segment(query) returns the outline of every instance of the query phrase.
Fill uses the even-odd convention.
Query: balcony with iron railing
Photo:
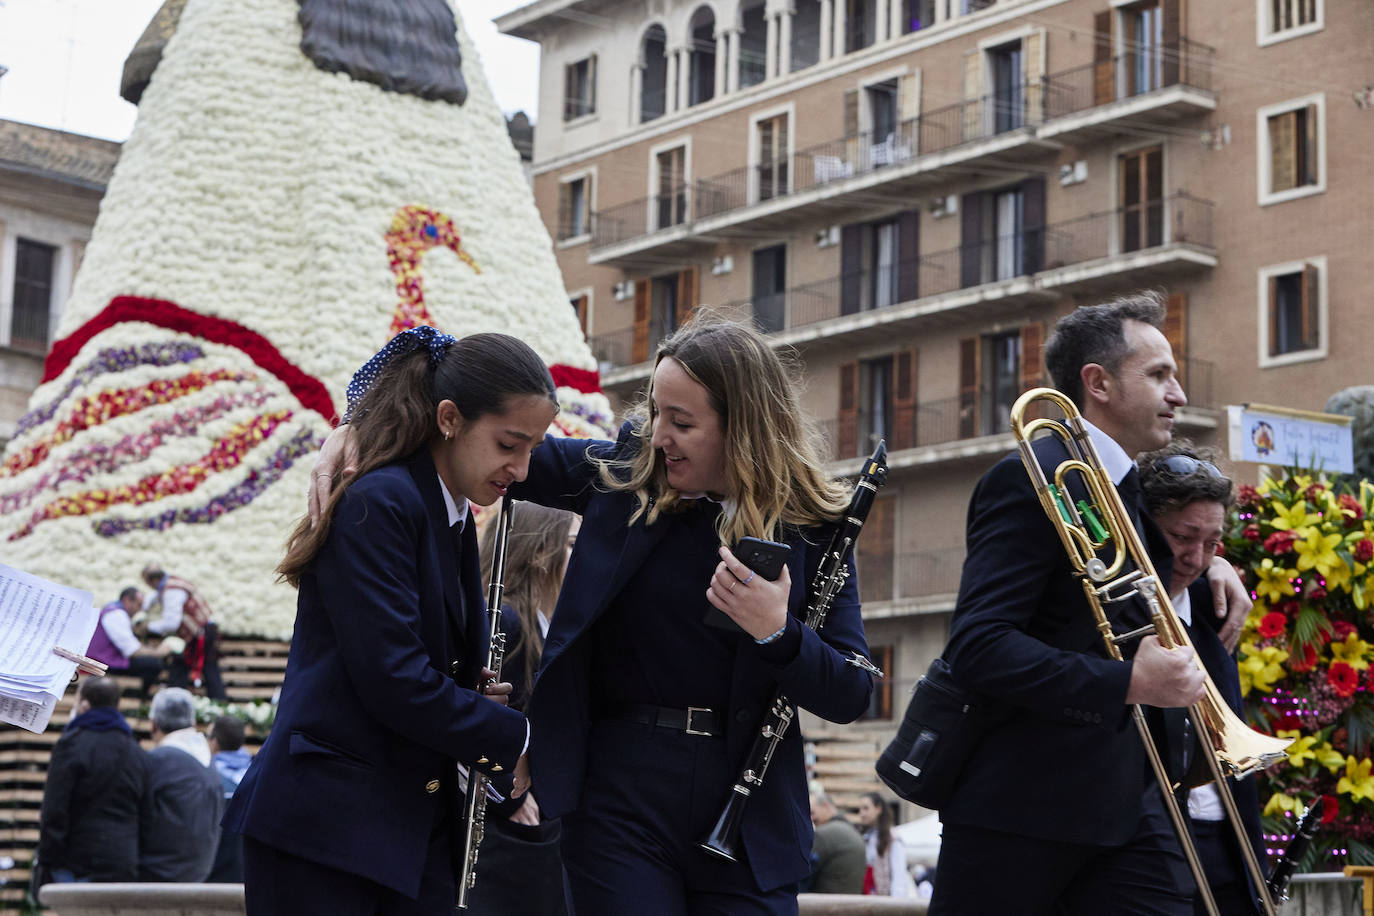
[[[922,402],[907,411],[890,411],[879,417],[870,411],[857,411],[819,423],[832,463],[869,456],[879,439],[886,441],[892,470],[950,459],[952,451],[965,458],[999,454],[1010,449],[1008,413],[1009,404],[996,404],[992,390],[982,389],[974,395],[950,397]],[[1179,363],[1179,379],[1188,397],[1188,406],[1179,417],[1181,427],[1212,427],[1210,412],[1217,410],[1213,402],[1213,364],[1208,360],[1186,357]],[[957,443],[977,443],[977,447],[954,450],[939,448]]]
[[[675,185],[662,193],[611,206],[594,214],[589,261],[632,269],[646,261],[689,256],[737,233],[774,231],[795,225],[797,207],[815,205],[824,211],[855,206],[846,196],[882,185],[884,194],[899,197],[948,180],[951,167],[966,168],[981,161],[1031,157],[1059,149],[1064,140],[1128,117],[1140,122],[1172,120],[1215,108],[1211,86],[1212,49],[1183,38],[1176,49],[1159,49],[1157,66],[1140,68],[1141,53],[1125,54],[1103,63],[1082,66],[979,98],[958,102],[901,122],[883,136],[864,131],[801,149],[778,159]],[[1113,74],[1139,72],[1139,79],[1115,78]]]
[[[765,296],[731,301],[716,306],[731,317],[751,321],[777,343],[816,350],[828,346],[878,342],[893,335],[1002,317],[1066,291],[1082,294],[1174,281],[1181,275],[1215,266],[1212,203],[1180,191],[1171,197],[1100,212],[1007,236],[936,252],[884,266],[835,275]],[[608,387],[637,382],[649,371],[644,363],[657,339],[641,341],[642,352],[635,352],[633,327],[596,335],[590,340]]]
[[[951,599],[957,593],[966,551],[962,546],[880,555],[860,556],[858,563],[859,598],[864,605],[865,617],[874,616],[874,605],[926,604],[932,599]],[[887,612],[876,616],[888,616],[891,610]],[[926,608],[932,610],[946,608]]]

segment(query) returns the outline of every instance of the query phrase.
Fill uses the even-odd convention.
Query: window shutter
[[[634,364],[648,360],[651,302],[651,281],[647,279],[635,280],[634,295],[634,315],[632,356]]]
[[[1045,178],[1038,177],[1028,179],[1022,183],[1022,211],[1023,273],[1030,274],[1040,271],[1044,263],[1046,200]]]
[[[1296,187],[1298,183],[1296,148],[1296,129],[1297,111],[1290,111],[1268,118],[1270,153],[1271,192],[1279,192]]]
[[[1318,107],[1314,104],[1307,105],[1304,121],[1305,135],[1303,139],[1304,145],[1304,174],[1300,176],[1304,184],[1311,185],[1317,184],[1319,180],[1319,159],[1320,151],[1318,147]]]
[[[1187,295],[1184,291],[1169,294],[1163,332],[1171,348],[1178,367],[1178,382],[1187,391],[1188,352],[1187,347]]]
[[[859,366],[858,362],[849,362],[840,365],[839,394],[839,413],[837,425],[837,458],[842,459],[856,456],[858,449],[858,400]]]
[[[1094,105],[1106,105],[1115,99],[1115,85],[1113,37],[1112,33],[1114,18],[1113,11],[1109,9],[1094,14]]]
[[[919,81],[919,73],[909,73],[902,76],[899,81],[899,117],[903,123],[899,130],[899,136],[907,140],[915,140],[917,133],[917,120],[920,114],[920,101],[918,89]]]
[[[983,248],[983,206],[985,192],[974,192],[962,196],[961,202],[961,242],[960,265],[960,287],[965,288],[978,285],[982,282]]]
[[[979,427],[978,409],[980,368],[979,363],[979,339],[974,337],[962,339],[959,344],[959,374],[960,384],[959,407],[959,438],[964,439],[977,436]]]
[[[590,114],[595,112],[596,108],[597,55],[594,53],[588,58],[587,75],[587,95],[585,113]]]
[[[1046,40],[1044,29],[1035,31],[1025,37],[1022,43],[1026,124],[1040,124],[1043,119],[1044,44]]]
[[[840,314],[852,314],[860,311],[862,292],[862,256],[864,224],[848,224],[843,227],[841,233],[841,291]]]
[[[575,105],[575,94],[574,90],[575,80],[575,65],[565,65],[563,118],[566,122],[574,117]]]
[[[917,411],[916,407],[917,393],[917,350],[912,349],[896,352],[894,359],[894,372],[892,402],[894,407],[894,415],[891,448],[895,450],[912,448],[917,445]]]
[[[1267,301],[1268,305],[1268,351],[1270,356],[1275,356],[1279,354],[1279,336],[1278,277],[1270,274],[1268,281]]]
[[[572,233],[571,228],[573,223],[571,186],[571,182],[559,182],[557,231],[560,240],[570,237]]]
[[[772,164],[775,158],[774,141],[774,128],[776,121],[771,119],[759,122],[759,156],[758,163],[762,166],[768,166]]]
[[[898,280],[898,299],[903,302],[909,302],[919,297],[919,210],[909,210],[900,214],[898,218],[899,249]]]
[[[1043,385],[1042,355],[1044,328],[1044,322],[1030,322],[1021,329],[1020,351],[1021,357],[1021,387],[1022,391]]]
[[[588,295],[584,294],[576,297],[572,300],[583,335],[586,336],[587,330],[589,299]]]
[[[681,270],[678,277],[678,292],[676,304],[676,323],[679,328],[688,322],[698,305],[699,283],[699,268],[694,265]]]
[[[1183,27],[1182,16],[1183,0],[1161,0],[1162,18],[1162,84],[1167,87],[1178,84],[1181,78],[1187,77],[1182,38]]]
[[[856,136],[859,132],[859,91],[855,89],[845,90],[843,101],[843,133],[846,138]]]
[[[856,565],[859,569],[860,599],[864,602],[888,602],[895,598],[894,581],[894,498],[889,497],[873,500],[863,527],[863,535],[855,545]]]
[[[979,50],[965,51],[963,66],[964,99],[963,120],[963,139],[967,141],[979,138],[983,135],[983,53]]]
[[[1304,266],[1302,280],[1302,340],[1304,349],[1317,349],[1320,344],[1320,300],[1319,269],[1315,264],[1309,263]]]

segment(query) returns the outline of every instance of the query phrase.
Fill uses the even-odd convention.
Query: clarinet
[[[512,500],[504,497],[498,518],[487,597],[490,631],[489,648],[485,666],[497,675],[486,684],[499,681],[506,648],[505,635],[501,628],[501,604],[504,587],[505,564],[510,526]],[[468,907],[468,891],[476,885],[475,867],[481,842],[484,836],[485,816],[490,778],[474,768],[470,768],[463,815],[464,832],[463,836],[462,867],[458,880],[457,908],[464,909]],[[500,764],[493,764],[492,771],[500,772]],[[487,685],[480,683],[476,686],[479,692]]]
[[[1267,883],[1272,898],[1279,903],[1289,900],[1289,884],[1315,833],[1320,822],[1323,808],[1323,799],[1319,796],[1315,802],[1305,811],[1287,848],[1274,869]]]
[[[880,441],[872,456],[866,462],[842,521],[830,539],[811,585],[812,602],[808,607],[804,624],[814,630],[820,631],[835,596],[850,577],[847,562],[878,490],[885,483],[888,470],[885,443]],[[774,753],[794,718],[795,711],[788,697],[778,689],[769,705],[760,729],[724,807],[707,839],[700,844],[705,851],[730,861],[736,861],[736,849],[745,806],[753,790],[761,786]],[[845,661],[880,679],[883,671],[855,650]]]

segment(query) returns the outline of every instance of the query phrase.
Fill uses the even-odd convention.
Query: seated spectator
[[[811,816],[815,829],[812,856],[812,871],[810,891],[816,893],[861,894],[867,867],[865,842],[853,825],[840,815],[830,796],[820,792],[813,792],[810,797]]]
[[[244,722],[231,716],[220,716],[214,720],[208,734],[208,745],[212,754],[212,763],[219,776],[226,806],[236,790],[252,759],[251,755],[242,748],[245,732]],[[227,831],[222,831],[210,874],[206,880],[211,883],[241,883],[243,879],[242,835]]]
[[[168,651],[162,645],[145,647],[134,632],[131,618],[141,612],[142,596],[138,589],[131,586],[121,592],[118,600],[101,607],[99,622],[85,654],[107,665],[111,674],[129,674],[142,679],[142,693],[146,696],[151,686],[161,676]]]
[[[165,688],[154,697],[151,714],[153,738],[157,746],[147,753],[148,777],[140,818],[139,845],[139,881],[200,882],[207,878],[214,859],[219,833],[218,824],[224,805],[220,776],[211,765],[211,751],[205,738],[195,728],[193,696],[183,688]]]
[[[77,690],[73,717],[52,749],[41,809],[37,883],[79,881],[113,882],[138,880],[139,807],[145,784],[145,757],[118,708],[120,685],[111,678],[83,678]]]

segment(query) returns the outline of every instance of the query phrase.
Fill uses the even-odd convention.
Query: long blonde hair
[[[820,432],[797,404],[795,373],[754,328],[703,311],[658,346],[654,369],[665,359],[675,359],[692,379],[707,389],[711,405],[721,417],[728,499],[733,501],[733,512],[722,513],[716,523],[721,542],[731,546],[744,536],[778,539],[784,526],[807,527],[837,520],[849,502],[847,489],[824,475]],[[665,460],[652,445],[654,412],[652,374],[643,398],[632,411],[632,422],[641,446],[636,454],[623,460],[589,456],[600,465],[600,483],[609,490],[634,492],[638,506],[628,521],[632,524],[643,517],[648,525],[679,505],[680,494],[667,483]]]

